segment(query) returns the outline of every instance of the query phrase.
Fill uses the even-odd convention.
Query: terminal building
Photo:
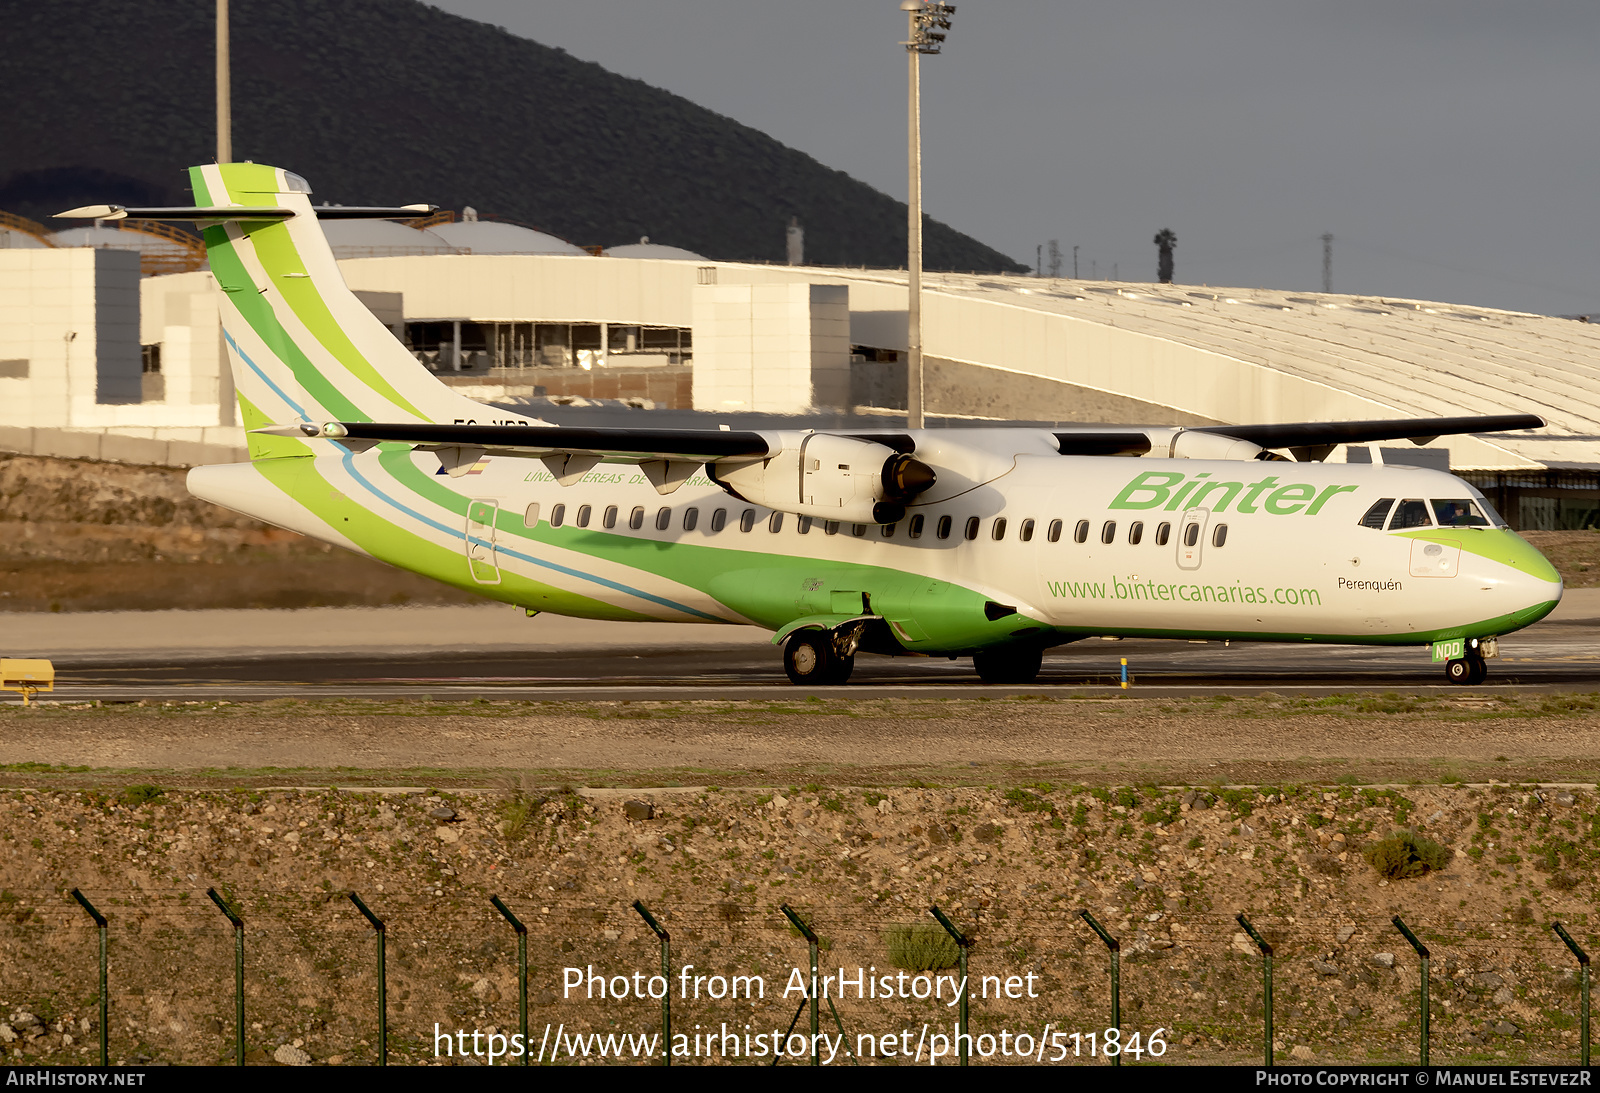
[[[1171,425],[1535,413],[1551,422],[1548,430],[1387,446],[1375,457],[1451,469],[1481,488],[1516,527],[1542,529],[1600,527],[1600,324],[1446,303],[1267,290],[936,273],[924,276],[925,401],[942,423],[1009,421]],[[905,410],[906,272],[720,262],[647,240],[594,253],[533,229],[471,215],[410,225],[334,220],[325,225],[348,284],[430,370],[473,397],[537,414],[539,407],[596,400],[721,416],[851,414],[893,418]],[[0,449],[190,464],[236,458],[242,449],[211,277],[184,241],[96,226],[81,241],[16,227],[0,224]],[[1376,453],[1355,446],[1329,452],[1330,461],[1369,461]]]

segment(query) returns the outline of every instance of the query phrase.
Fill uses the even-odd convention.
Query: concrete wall
[[[850,334],[848,286],[800,282],[789,284],[695,284],[692,294],[694,343],[693,403],[696,409],[798,413],[821,407],[837,408],[847,405],[850,393]]]
[[[125,431],[0,427],[0,451],[39,456],[100,460],[142,465],[179,467],[247,461],[249,457],[242,429],[234,427],[131,430]]]

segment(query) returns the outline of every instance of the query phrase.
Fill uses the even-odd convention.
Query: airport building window
[[[936,527],[936,536],[940,539],[948,539],[950,535],[952,527],[952,517],[948,515],[944,515],[939,518]]]
[[[537,526],[539,518],[540,504],[536,502],[527,506],[524,519],[525,526],[531,529]]]
[[[1101,533],[1101,540],[1103,544],[1110,544],[1114,541],[1116,533],[1116,521],[1106,521],[1103,525]]]
[[[613,505],[605,508],[603,514],[602,523],[604,528],[611,529],[616,526],[618,514],[618,507]],[[580,513],[580,524],[585,523],[587,519]]]
[[[1047,531],[1047,540],[1052,543],[1058,542],[1061,537],[1063,529],[1063,521],[1059,519],[1055,519],[1050,522]]]
[[[698,521],[698,509],[695,507],[691,507],[683,511],[682,527],[684,531],[692,531],[696,528]]]
[[[630,529],[637,530],[641,528],[644,521],[645,511],[643,507],[635,506],[630,513],[629,524]]]
[[[1088,520],[1079,520],[1075,526],[1074,535],[1074,542],[1081,544],[1086,542],[1090,528],[1090,524]]]
[[[1157,546],[1166,546],[1170,540],[1171,524],[1168,522],[1163,522],[1158,525],[1156,532],[1155,542]]]
[[[727,511],[721,507],[713,511],[710,523],[710,529],[712,533],[720,532],[725,526],[727,515]]]
[[[668,506],[659,509],[656,518],[656,526],[657,530],[667,530],[670,524],[671,510]]]
[[[981,520],[975,516],[969,518],[966,522],[964,529],[964,538],[969,541],[975,540],[978,536]]]
[[[587,527],[590,521],[592,510],[590,505],[583,505],[578,508],[575,522],[578,527]]]
[[[551,527],[561,527],[564,521],[566,506],[563,504],[557,504],[552,507],[550,514],[549,521]]]
[[[1131,545],[1138,545],[1142,540],[1144,525],[1142,521],[1136,521],[1130,524],[1128,534],[1128,543]]]
[[[1226,543],[1228,531],[1228,524],[1217,524],[1213,530],[1212,541],[1213,546],[1220,548]]]
[[[999,541],[1004,539],[1007,526],[1007,520],[1003,517],[997,517],[993,522],[991,530],[991,536],[993,540]]]
[[[925,520],[924,514],[916,514],[911,517],[908,524],[907,535],[909,539],[918,539],[922,536]]]
[[[1018,537],[1021,542],[1030,542],[1034,534],[1035,522],[1032,518],[1023,521],[1019,527]]]
[[[1395,530],[1431,526],[1432,522],[1429,515],[1427,503],[1419,499],[1407,499],[1400,502],[1390,523],[1389,530]]]
[[[784,520],[784,513],[775,510],[771,515],[768,521],[769,532],[776,533],[780,532],[782,528]]]
[[[824,521],[824,532],[828,535],[834,535],[838,534],[840,527],[840,521]]]
[[[813,518],[806,516],[800,516],[797,520],[796,530],[798,534],[803,535],[808,534],[813,525]]]
[[[1395,500],[1391,498],[1383,498],[1374,503],[1361,518],[1360,525],[1371,529],[1382,530]]]

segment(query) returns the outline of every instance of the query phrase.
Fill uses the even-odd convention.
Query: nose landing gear
[[[1448,661],[1445,670],[1446,677],[1452,684],[1469,685],[1476,685],[1484,682],[1488,671],[1485,659],[1474,650],[1463,657]]]

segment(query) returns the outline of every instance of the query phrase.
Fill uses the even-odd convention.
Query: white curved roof
[[[475,220],[438,225],[428,230],[456,248],[476,254],[586,254],[583,249],[552,235],[517,225],[497,221]]]
[[[646,259],[707,261],[704,256],[679,247],[653,243],[636,243],[607,248],[603,253],[608,256],[625,258]]]
[[[429,230],[420,231],[396,222],[385,220],[324,220],[321,225],[336,258],[387,257],[457,253],[459,248]]]
[[[96,247],[177,256],[187,256],[191,251],[180,244],[151,234],[133,230],[124,231],[116,227],[92,225],[64,229],[53,233],[52,239],[58,248],[79,247]]]
[[[0,227],[0,249],[43,249],[47,247],[45,243],[30,233]]]

